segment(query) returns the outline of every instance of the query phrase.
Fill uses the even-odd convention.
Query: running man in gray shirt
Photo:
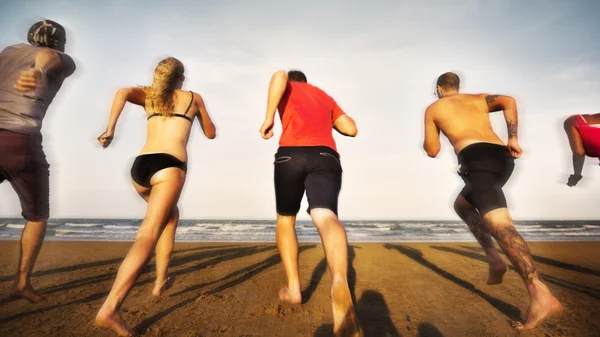
[[[28,37],[29,44],[19,44],[7,47],[0,54],[0,183],[6,180],[10,183],[19,197],[23,216],[27,221],[21,237],[21,251],[16,279],[10,291],[10,297],[24,298],[33,303],[43,302],[45,298],[36,292],[30,282],[31,273],[45,235],[49,213],[49,167],[42,146],[41,126],[48,108],[65,79],[74,73],[75,65],[72,59],[64,53],[66,38],[65,29],[58,23],[46,19],[33,25],[29,30]]]

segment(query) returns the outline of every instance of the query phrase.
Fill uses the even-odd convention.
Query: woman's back
[[[166,112],[158,111],[153,104],[152,100],[146,97],[145,108],[147,120],[147,141],[139,154],[158,153],[167,153],[172,155],[183,161],[187,161],[187,145],[192,124],[199,112],[198,105],[195,99],[197,95],[189,91],[185,91],[177,89],[173,94],[172,100],[173,104],[173,109],[170,113]]]

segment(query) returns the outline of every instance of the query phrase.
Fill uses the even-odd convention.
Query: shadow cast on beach
[[[231,260],[264,252],[275,249],[274,246],[253,246],[248,247],[229,249],[221,249],[187,255],[173,259],[170,265],[170,268],[199,260],[213,257],[212,259],[186,268],[170,272],[170,276],[176,276],[193,272]],[[108,291],[103,291],[83,298],[64,303],[57,304],[31,311],[24,312],[5,317],[0,319],[0,323],[4,323],[16,319],[33,315],[76,304],[82,304],[101,299],[108,294]],[[90,285],[112,280],[116,275],[116,271],[108,273],[88,277],[81,279],[72,281],[56,286],[43,289],[40,292],[45,295],[57,292]],[[143,281],[137,281],[135,287],[154,282],[154,278],[150,278]],[[151,264],[143,269],[141,274],[145,274],[151,271],[154,264]],[[13,301],[12,299],[4,299],[1,303]],[[230,286],[233,286],[242,282],[239,282]]]
[[[568,263],[563,262],[533,254],[532,254],[534,261],[559,268],[562,268],[567,270],[574,271],[587,274],[596,276],[600,276],[600,271]],[[477,247],[461,246],[461,248],[469,249],[470,250],[479,252],[483,252],[483,248]],[[500,250],[499,253],[504,254]]]
[[[328,267],[326,258],[324,257],[315,268],[312,273],[311,278],[306,288],[302,292],[302,303],[304,304],[308,302],[316,290],[324,275]],[[356,279],[356,271],[353,266],[355,257],[356,257],[355,249],[361,249],[357,246],[349,245],[348,248],[348,283],[353,303],[356,303],[355,291]]]
[[[589,296],[596,299],[600,299],[600,290],[592,287],[587,286],[566,281],[556,277],[542,273],[540,273],[542,280],[554,285],[562,287],[571,290],[576,291]],[[471,251],[464,251],[448,247],[438,246],[429,246],[433,249],[456,254],[476,260],[483,262],[487,265],[487,260],[486,256],[482,254],[478,254]],[[514,267],[508,263],[508,268],[513,271],[515,271]],[[463,247],[464,248],[473,248],[471,247]]]
[[[56,274],[66,272],[78,271],[83,269],[106,266],[119,263],[123,261],[124,257],[119,257],[121,258],[116,258],[98,261],[94,261],[85,263],[77,264],[69,266],[38,271],[34,272],[31,277],[36,277]],[[180,250],[175,250],[173,253],[174,255],[179,254],[186,252],[192,251],[212,249],[230,247],[235,247],[231,245],[222,245],[224,246],[219,246],[199,247]],[[0,282],[13,281],[17,277],[13,274],[9,275],[4,275],[0,276]]]
[[[487,294],[476,287],[472,284],[452,274],[432,263],[425,258],[420,250],[411,247],[400,245],[385,244],[384,247],[388,249],[393,249],[403,254],[442,277],[450,281],[479,296],[499,311],[501,312],[513,321],[522,319],[521,316],[520,311],[517,307]]]
[[[201,289],[218,283],[225,282],[217,287],[201,294],[195,294],[181,302],[170,307],[152,316],[145,319],[136,326],[134,330],[144,333],[149,327],[178,309],[209,296],[214,296],[225,290],[236,286],[247,281],[253,277],[270,268],[281,263],[281,259],[278,252],[265,259],[252,265],[243,268],[229,274],[217,280],[189,287],[169,296],[173,297],[182,295],[193,291],[197,291]],[[317,245],[299,246],[299,254],[309,249],[315,248]]]
[[[356,313],[361,325],[362,331],[364,337],[402,337],[402,335],[395,326],[392,320],[389,308],[382,294],[375,290],[366,290],[356,304]],[[417,331],[417,336],[422,337],[445,337],[434,325],[424,322],[419,324]],[[324,324],[315,331],[314,337],[326,337],[333,336],[333,324]]]

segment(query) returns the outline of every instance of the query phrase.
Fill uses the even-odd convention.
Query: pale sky
[[[46,154],[51,166],[51,217],[143,218],[146,205],[131,186],[129,170],[144,141],[146,124],[143,109],[133,106],[125,107],[113,144],[103,152],[95,139],[105,129],[113,96],[118,88],[150,83],[155,64],[166,55],[178,58],[187,67],[184,88],[201,94],[217,127],[217,139],[207,140],[196,123],[188,148],[190,158],[187,183],[179,203],[183,219],[273,219],[275,212],[272,162],[281,128],[277,119],[274,138],[264,142],[257,131],[263,122],[269,80],[274,70],[296,68],[304,70],[310,82],[328,92],[357,123],[360,133],[355,139],[335,135],[345,174],[340,199],[340,219],[457,220],[451,205],[463,184],[456,172],[456,157],[445,138],[438,158],[430,160],[422,149],[424,109],[433,102],[434,82],[441,73],[455,70],[461,77],[463,91],[514,95],[518,102],[520,142],[525,152],[505,190],[514,219],[600,219],[600,170],[597,159],[587,159],[581,184],[571,189],[565,183],[572,169],[567,139],[560,125],[569,114],[600,112],[600,45],[598,41],[600,2],[592,0],[556,1],[374,1],[162,1],[0,0],[0,48],[25,41],[30,24],[44,17],[59,22],[68,29],[66,50],[77,63],[77,72],[65,84],[50,107],[42,129]],[[19,201],[9,183],[0,184],[0,217],[20,217]],[[497,133],[506,140],[506,128],[501,112],[491,116]],[[299,219],[306,219],[304,199]]]

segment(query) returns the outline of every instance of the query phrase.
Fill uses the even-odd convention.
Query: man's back
[[[493,102],[495,96],[483,94],[459,94],[439,99],[428,108],[428,112],[432,114],[433,120],[442,133],[447,137],[454,148],[456,153],[460,152],[464,147],[477,142],[483,142],[504,145],[502,141],[493,130],[489,117],[490,110],[489,104]]]
[[[295,82],[290,81],[280,102],[278,108],[281,117],[283,130],[280,141],[280,146],[326,146],[336,150],[336,145],[332,134],[334,121],[344,113],[332,98],[323,91],[315,86],[307,83]]]
[[[0,128],[16,132],[30,134],[39,133],[43,119],[49,106],[62,85],[63,81],[75,71],[75,64],[69,56],[61,52],[55,51],[61,58],[61,69],[53,70],[43,76],[43,80],[33,92],[24,93],[17,90],[13,86],[17,81],[21,72],[33,67],[38,52],[45,48],[22,44],[18,44],[4,49],[0,54],[0,99]]]

